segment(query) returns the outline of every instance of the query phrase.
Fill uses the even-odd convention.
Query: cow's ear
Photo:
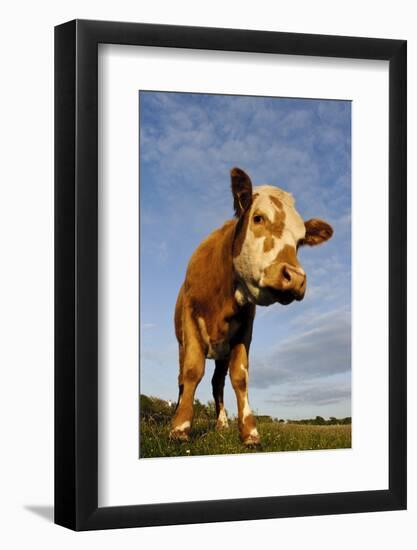
[[[322,243],[330,239],[333,234],[333,230],[331,226],[326,222],[322,220],[318,219],[311,219],[305,222],[306,235],[301,244],[305,245],[314,246]]]
[[[239,217],[244,213],[251,204],[252,200],[252,183],[248,175],[244,171],[236,167],[231,170],[231,185],[234,202],[235,215]]]

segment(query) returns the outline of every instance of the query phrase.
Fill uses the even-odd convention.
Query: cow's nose
[[[282,290],[287,290],[293,292],[295,296],[299,299],[303,297],[305,292],[306,286],[306,275],[304,271],[299,267],[292,266],[292,265],[287,263],[283,263],[279,265],[278,276],[278,284]]]

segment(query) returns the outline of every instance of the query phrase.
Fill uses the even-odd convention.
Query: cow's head
[[[232,168],[231,179],[235,213],[238,219],[233,247],[233,262],[238,281],[236,296],[239,302],[250,301],[259,305],[269,305],[276,302],[286,305],[295,300],[303,300],[306,288],[306,275],[297,258],[298,247],[305,245],[314,246],[329,240],[333,233],[333,228],[327,223],[319,219],[312,219],[304,222],[296,210],[292,195],[274,186],[265,185],[252,188],[251,180],[245,172],[238,168]]]

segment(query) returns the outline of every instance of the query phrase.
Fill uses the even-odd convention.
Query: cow
[[[173,440],[188,441],[192,422],[195,391],[204,374],[206,358],[215,360],[212,387],[217,419],[216,429],[222,430],[229,426],[223,399],[225,379],[228,371],[237,400],[239,436],[245,446],[256,446],[261,443],[248,398],[249,351],[256,306],[268,306],[274,303],[286,305],[303,299],[306,289],[306,275],[297,258],[298,247],[306,245],[314,246],[327,241],[333,234],[333,228],[323,220],[313,219],[304,222],[296,210],[294,200],[291,194],[275,186],[265,185],[253,187],[250,177],[240,168],[231,169],[231,181],[235,218],[226,222],[204,239],[191,256],[184,281],[179,291],[175,309],[175,331],[179,346],[179,396],[171,427],[170,436]]]

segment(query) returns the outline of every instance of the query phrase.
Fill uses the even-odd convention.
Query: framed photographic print
[[[406,508],[406,41],[394,40],[76,20],[55,27],[55,256],[56,260],[55,397],[55,522],[72,529],[81,530],[393,510]]]

